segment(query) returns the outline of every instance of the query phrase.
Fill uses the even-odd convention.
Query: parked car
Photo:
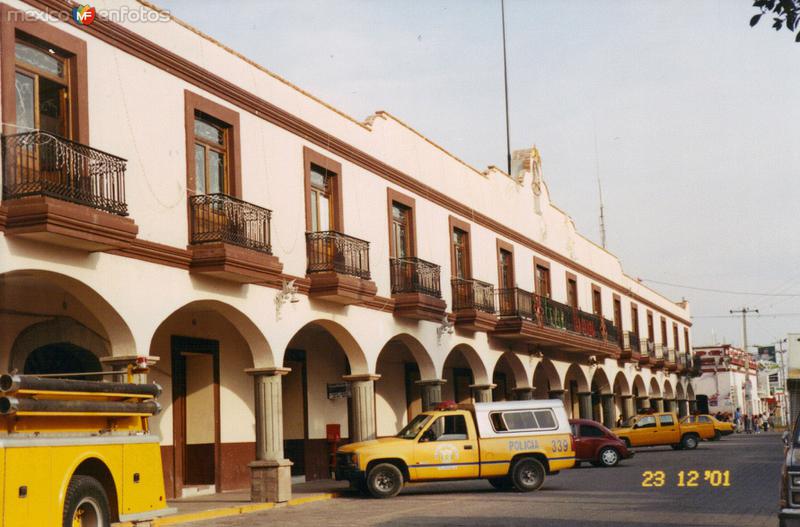
[[[542,486],[546,474],[557,474],[561,469],[573,468],[575,461],[574,445],[563,403],[559,400],[529,400],[466,405],[442,403],[436,410],[420,413],[394,437],[348,444],[339,450],[336,459],[336,480],[349,480],[352,486],[368,491],[375,498],[393,497],[400,492],[405,482],[468,479],[486,479],[497,489],[513,488],[523,492],[536,490]]]
[[[714,435],[714,429],[711,424],[699,423],[679,423],[676,413],[670,412],[662,412],[638,415],[630,419],[625,427],[617,428],[612,430],[629,447],[669,445],[674,449],[692,449],[696,448],[701,439],[711,439]]]
[[[779,527],[800,527],[800,439],[798,435],[800,431],[800,414],[791,431],[785,431],[783,436],[785,455],[782,470],[780,497]]]
[[[692,415],[683,417],[680,423],[695,424],[693,423],[708,424],[712,424],[715,430],[714,435],[710,440],[716,441],[727,435],[733,434],[735,429],[733,423],[721,421],[717,419],[713,416],[708,414],[702,414],[698,415]]]
[[[610,430],[600,423],[589,419],[573,419],[569,421],[574,439],[576,456],[576,465],[582,462],[588,462],[595,466],[611,467],[617,465],[621,459],[627,459],[633,457],[634,453],[626,447],[625,443]]]

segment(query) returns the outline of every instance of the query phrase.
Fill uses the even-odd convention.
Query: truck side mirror
[[[782,437],[783,444],[788,447],[790,442],[790,433],[788,430],[784,430]]]

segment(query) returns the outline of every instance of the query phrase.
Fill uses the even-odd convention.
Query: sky
[[[602,182],[608,249],[620,258],[625,271],[672,299],[688,298],[692,306],[694,346],[724,342],[742,346],[742,320],[729,314],[730,309],[759,308],[759,315],[748,317],[748,344],[771,344],[800,328],[800,234],[798,227],[800,106],[795,101],[800,79],[800,47],[789,32],[771,30],[767,16],[755,29],[748,26],[755,11],[750,0],[506,0],[511,148],[539,147],[545,177],[553,202],[572,216],[580,233],[600,243],[598,173]],[[358,120],[378,110],[388,111],[477,168],[506,164],[500,0],[297,0],[239,1],[221,16],[218,1],[156,0],[159,6]]]

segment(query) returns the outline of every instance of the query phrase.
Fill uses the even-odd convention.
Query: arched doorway
[[[677,410],[679,417],[684,417],[688,412],[688,402],[687,402],[683,384],[679,381],[676,386],[676,390]]]
[[[167,493],[173,497],[190,496],[243,488],[250,485],[249,463],[255,460],[255,402],[252,377],[244,370],[274,365],[272,353],[265,338],[249,317],[229,304],[214,300],[199,300],[179,307],[167,315],[154,331],[150,344],[150,354],[161,358],[157,366],[151,369],[151,378],[162,386],[167,399],[172,401],[151,425],[162,436],[162,453]]]
[[[284,439],[285,456],[292,461],[292,475],[307,481],[331,478],[329,433],[338,434],[341,442],[349,442],[354,435],[356,425],[353,404],[354,391],[361,382],[372,382],[377,377],[368,375],[365,356],[361,348],[349,331],[339,324],[329,320],[316,320],[305,325],[294,334],[285,351],[283,365],[291,370],[282,380]],[[370,417],[374,429],[374,412]]]
[[[602,423],[607,427],[612,428],[616,419],[613,401],[613,396],[608,378],[604,370],[598,367],[595,371],[592,377],[591,388],[591,399],[592,413],[591,418],[596,421]]]
[[[663,411],[663,401],[660,387],[656,378],[652,377],[650,381],[650,392],[649,390],[650,406],[651,408],[657,411]]]
[[[641,375],[636,375],[634,378],[632,391],[636,413],[640,413],[644,410],[650,408],[649,400],[644,382]]]
[[[27,375],[56,374],[93,373],[100,372],[102,367],[98,357],[88,350],[68,342],[61,342],[43,346],[35,349],[26,357],[22,373]],[[68,375],[72,379],[101,380],[101,376],[84,375],[80,376]]]
[[[634,415],[634,406],[630,389],[628,382],[623,372],[619,371],[615,377],[613,387],[615,408],[618,416],[622,416],[623,420],[627,420]]]
[[[477,400],[491,400],[491,392],[492,386],[489,382],[486,370],[477,352],[471,347],[463,343],[454,347],[445,359],[443,370],[444,379],[448,382],[443,386],[443,400],[452,400],[458,403],[471,403]]]
[[[380,377],[375,383],[376,425],[378,437],[394,435],[416,415],[423,410],[423,388],[420,381],[436,382],[434,365],[431,358],[421,343],[415,338],[407,334],[402,334],[394,337],[385,344],[378,357],[376,371]]]
[[[568,415],[572,418],[591,418],[591,394],[589,384],[581,368],[576,364],[572,364],[568,369],[565,376],[565,405]]]
[[[665,379],[664,383],[663,394],[663,399],[664,411],[671,412],[678,412],[677,405],[675,401],[675,397],[672,385],[669,379]]]
[[[492,401],[505,401],[531,398],[531,388],[527,385],[525,369],[518,356],[512,352],[507,352],[502,354],[495,365],[492,377],[492,382],[495,386],[492,391]]]
[[[555,367],[549,359],[544,358],[536,365],[533,376],[533,395],[534,399],[546,399],[559,398],[563,399],[563,388],[557,371]]]

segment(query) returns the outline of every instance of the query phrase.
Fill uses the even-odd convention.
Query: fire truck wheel
[[[63,527],[110,527],[110,517],[108,499],[102,485],[95,479],[89,476],[75,475],[71,480],[66,492],[63,514]]]
[[[370,494],[376,498],[389,498],[397,495],[403,487],[403,476],[401,471],[395,465],[388,463],[381,463],[372,468],[369,472],[367,478],[367,487]]]
[[[516,462],[512,469],[511,478],[515,488],[521,492],[529,492],[534,491],[541,487],[545,478],[545,472],[544,468],[540,462],[533,458],[523,458]]]

